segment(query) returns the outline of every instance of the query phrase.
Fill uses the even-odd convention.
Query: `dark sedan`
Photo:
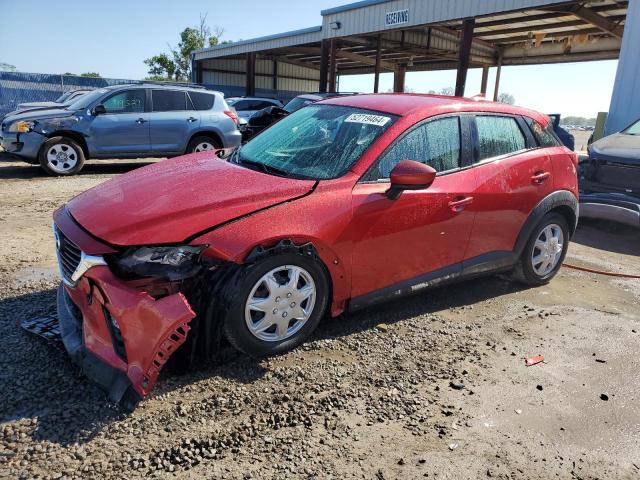
[[[580,213],[582,217],[598,218],[616,221],[630,225],[640,227],[640,119],[622,131],[603,138],[590,145],[588,159],[581,163],[579,171],[579,178],[581,194],[580,201]]]

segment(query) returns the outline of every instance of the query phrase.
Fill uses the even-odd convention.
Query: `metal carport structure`
[[[497,67],[493,98],[497,98],[501,66],[523,65],[615,59],[619,57],[630,5],[639,1],[593,0],[589,1],[519,0],[366,0],[322,11],[322,26],[206,48],[193,53],[194,81],[215,86],[229,95],[275,95],[286,99],[302,92],[336,90],[340,75],[374,74],[374,91],[378,90],[380,72],[394,72],[394,91],[404,91],[405,72],[457,69],[455,94],[464,95],[468,68],[483,68],[481,92],[486,93],[490,67]],[[637,57],[638,46],[630,46],[628,57]],[[640,21],[640,14],[634,12],[635,24]],[[620,83],[621,70],[620,66],[616,86]],[[636,63],[638,59],[624,59]]]

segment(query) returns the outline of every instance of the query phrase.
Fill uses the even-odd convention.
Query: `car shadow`
[[[614,253],[629,255],[640,256],[640,242],[638,242],[639,230],[630,226],[614,222],[586,219],[580,219],[576,232],[571,241],[582,245]]]
[[[80,172],[75,175],[79,176],[102,175],[113,175],[125,173],[138,168],[154,163],[156,161],[144,159],[144,161],[136,160],[118,160],[88,161]],[[0,179],[8,179],[61,178],[49,176],[39,165],[31,165],[25,162],[17,161],[0,161]]]
[[[30,434],[35,441],[44,440],[64,445],[88,442],[113,422],[125,419],[127,415],[107,400],[103,392],[87,380],[67,356],[61,342],[46,340],[22,330],[19,325],[23,319],[55,314],[55,289],[51,288],[6,299],[0,301],[0,336],[4,339],[4,348],[0,350],[0,363],[3,367],[0,376],[0,388],[4,398],[0,405],[0,422],[13,421],[31,422],[34,427]],[[321,322],[309,341],[343,338],[370,329],[381,323],[393,324],[409,318],[475,303],[490,298],[515,292],[523,287],[498,277],[489,277],[481,280],[433,289],[355,312],[343,314],[337,318]],[[224,345],[220,363],[205,364],[182,375],[170,372],[163,372],[152,396],[161,395],[205,379],[217,376],[248,384],[262,378],[268,370],[260,360],[252,359]]]

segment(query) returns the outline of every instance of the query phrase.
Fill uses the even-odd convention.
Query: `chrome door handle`
[[[530,177],[533,184],[541,184],[552,175],[551,174],[550,172],[538,172]]]
[[[142,118],[138,118],[135,122],[135,123],[140,124],[140,125],[146,123],[144,122],[148,121]]]
[[[193,117],[190,117],[188,118],[187,119],[188,122],[193,122],[197,121],[197,118]]]
[[[453,211],[457,213],[462,211],[465,207],[473,202],[473,197],[458,197],[458,199],[449,202],[448,205],[451,209]]]

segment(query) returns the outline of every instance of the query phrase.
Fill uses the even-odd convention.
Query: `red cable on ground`
[[[585,267],[582,267],[565,263],[563,263],[563,266],[568,268],[582,271],[591,273],[604,275],[609,276],[627,278],[636,279],[640,279],[640,275],[636,275],[621,273],[610,272],[602,271]]]

